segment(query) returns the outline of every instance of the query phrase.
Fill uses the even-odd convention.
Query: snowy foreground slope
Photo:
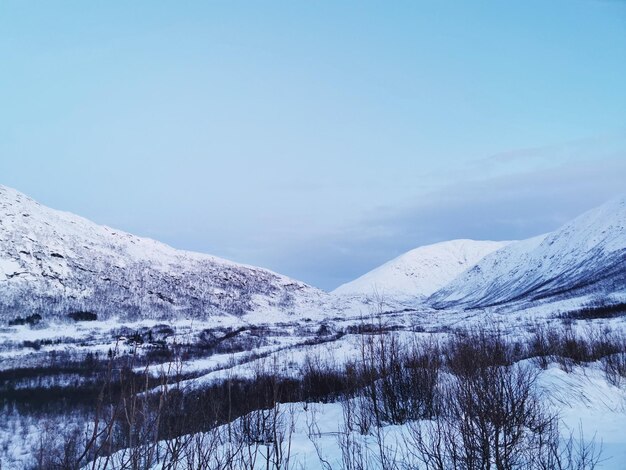
[[[79,311],[95,312],[101,319],[114,316],[126,319],[193,316],[200,317],[229,314],[240,316],[252,313],[301,314],[320,310],[320,306],[328,300],[328,294],[303,283],[261,268],[238,264],[208,255],[176,250],[164,244],[99,225],[69,213],[53,210],[8,187],[0,186],[0,319],[7,321],[19,315],[42,314],[44,318]]]
[[[346,403],[294,403],[282,405],[275,410],[280,426],[281,440],[278,447],[283,456],[280,463],[288,468],[300,468],[310,470],[351,469],[347,461],[357,455],[359,463],[368,469],[377,470],[395,468],[428,469],[408,450],[413,443],[415,424],[391,425],[384,427],[381,432],[362,434],[355,430],[347,429],[346,420],[350,414]],[[626,390],[607,384],[600,372],[592,368],[577,368],[568,374],[553,364],[539,375],[538,386],[543,392],[550,407],[562,418],[561,425],[563,434],[574,436],[573,446],[593,445],[593,451],[599,453],[599,461],[595,467],[582,465],[582,469],[623,470],[626,464],[626,437],[623,432],[623,427],[626,423]],[[186,437],[197,442],[221,441],[211,452],[210,464],[215,468],[239,445],[228,440],[229,432],[237,432],[241,427],[237,422],[232,425],[223,427],[211,433]],[[256,462],[249,467],[263,470],[267,466],[266,455],[270,456],[268,468],[279,468],[272,460],[275,450],[272,443],[257,442],[247,446],[244,451],[256,456]],[[113,455],[106,468],[125,468],[125,463],[132,459],[130,450],[126,449]],[[174,446],[173,442],[162,441],[159,445],[159,453],[164,454]],[[194,464],[182,456],[174,467],[183,469]],[[155,462],[148,468],[159,469],[164,464]],[[381,445],[386,455],[381,458]],[[578,440],[583,429],[583,441]]]
[[[481,308],[521,302],[552,301],[576,297],[601,298],[600,303],[622,302],[626,293],[626,197],[621,197],[585,213],[553,232],[511,244],[488,255],[470,269],[431,296],[428,302],[437,308]]]
[[[349,296],[371,296],[375,292],[381,296],[401,301],[422,300],[450,282],[461,273],[473,266],[485,256],[509,244],[511,242],[500,241],[453,240],[416,248],[378,267],[355,280],[342,285],[333,291],[334,294]]]

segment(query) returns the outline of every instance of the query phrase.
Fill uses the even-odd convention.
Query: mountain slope
[[[551,233],[515,243],[487,256],[475,266],[432,295],[429,301],[437,308],[458,307],[472,308],[493,306],[518,301],[554,300],[589,295],[626,294],[626,197],[621,197],[585,213]]]
[[[298,313],[315,308],[329,296],[320,290],[264,269],[238,264],[212,256],[176,250],[164,244],[99,225],[77,216],[47,208],[15,190],[0,185],[0,319],[8,319],[40,312],[45,316],[65,315],[73,311],[92,311],[103,317],[119,316],[125,318],[184,316],[204,317],[217,314],[245,315],[251,312],[266,312]]]
[[[448,283],[461,273],[475,264],[486,255],[509,244],[511,242],[478,241],[470,240],[452,240],[421,247],[411,250],[367,273],[353,281],[342,285],[333,291],[334,294],[350,296],[365,296],[372,295],[375,291],[382,296],[397,300],[407,300],[426,297]]]

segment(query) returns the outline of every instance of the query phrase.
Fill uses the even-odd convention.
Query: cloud
[[[395,196],[385,200],[377,199],[377,194],[392,190],[390,186],[399,183],[392,178],[380,177],[382,188],[330,188],[323,184],[302,187],[308,196],[301,199],[295,187],[289,189],[289,207],[280,212],[267,205],[267,201],[251,200],[253,217],[226,212],[227,218],[212,217],[193,219],[184,233],[184,216],[167,223],[174,228],[169,237],[156,236],[179,247],[206,252],[244,263],[263,266],[328,290],[338,286],[417,246],[458,238],[503,240],[522,239],[552,230],[588,209],[599,205],[623,191],[626,178],[626,135],[573,141],[562,145],[516,150],[476,160],[468,164],[458,163],[440,171],[429,169],[413,175],[414,187],[402,188]],[[277,189],[274,197],[285,197],[286,186]],[[306,199],[312,193],[317,193],[318,201]],[[404,185],[412,180],[410,176],[399,181]],[[360,189],[368,194],[356,193]]]
[[[551,231],[585,211],[599,205],[623,192],[626,179],[626,153],[616,157],[559,166],[448,186],[424,196],[401,210],[378,210],[363,218],[359,223],[327,235],[293,245],[277,256],[275,264],[277,269],[323,288],[330,289],[354,278],[404,252],[421,245],[458,238],[503,240],[520,239]]]
[[[496,174],[511,174],[523,171],[554,168],[566,165],[574,165],[590,161],[611,159],[619,156],[623,158],[626,151],[626,130],[621,132],[579,139],[557,144],[508,150],[472,162],[471,169],[478,172],[487,169]]]

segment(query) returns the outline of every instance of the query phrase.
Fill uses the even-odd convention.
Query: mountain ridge
[[[552,232],[515,243],[488,255],[473,267],[433,294],[427,301],[436,308],[486,308],[521,301],[527,302],[562,299],[567,297],[626,293],[626,196],[621,196],[580,215]]]
[[[218,315],[233,315],[244,318],[256,313],[256,319],[318,317],[362,307],[376,294],[392,309],[410,304],[438,309],[485,308],[520,302],[550,301],[579,296],[626,295],[626,195],[584,213],[553,232],[520,241],[482,241],[458,239],[415,248],[328,293],[302,282],[260,267],[242,264],[207,254],[175,249],[163,243],[97,224],[77,215],[49,208],[13,189],[0,185],[0,316],[8,319],[40,312],[52,317],[65,316],[76,311],[92,311],[105,318],[206,317]]]
[[[424,299],[449,282],[466,269],[470,268],[486,255],[511,243],[510,241],[481,241],[466,239],[456,239],[417,247],[377,267],[354,280],[344,284],[335,289],[332,293],[345,296],[366,296],[375,294],[394,297],[407,301]]]

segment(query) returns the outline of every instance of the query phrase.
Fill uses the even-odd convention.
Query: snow
[[[177,250],[158,242],[99,225],[74,215],[49,209],[12,189],[0,186],[0,319],[3,325],[16,316],[42,312],[45,320],[39,325],[0,327],[0,370],[43,364],[52,351],[64,351],[78,355],[94,352],[106,353],[110,348],[132,348],[117,339],[116,332],[123,328],[139,330],[165,323],[175,332],[167,340],[181,344],[193,343],[204,329],[265,327],[262,345],[246,351],[197,357],[184,362],[177,371],[191,375],[180,385],[195,388],[234,377],[251,377],[271,365],[282,376],[295,377],[310,358],[338,365],[359,356],[359,337],[349,327],[378,320],[375,292],[384,300],[381,322],[397,330],[400,337],[423,334],[440,337],[457,328],[495,325],[513,336],[524,336],[536,324],[549,325],[558,314],[601,300],[604,304],[626,302],[626,198],[619,198],[581,216],[553,232],[517,242],[455,240],[417,248],[340,287],[330,294],[268,270],[236,263],[208,255]],[[606,460],[597,468],[614,469],[626,467],[626,391],[608,383],[596,363],[566,373],[554,365],[541,372],[539,383],[566,427],[576,434],[580,424],[586,437],[601,440]],[[318,457],[318,448],[334,466],[340,466],[341,456],[337,440],[342,431],[343,410],[340,404],[300,404],[293,405],[295,424],[292,447],[294,468],[323,468]],[[72,323],[64,317],[70,310],[93,310],[99,313],[99,321]],[[401,442],[407,427],[389,426],[383,430],[390,443]],[[323,324],[330,332],[349,333],[327,342],[315,332]],[[626,331],[624,317],[595,322]],[[16,437],[4,428],[0,425],[0,442],[12,443]],[[25,341],[44,343],[38,352],[23,346]],[[32,422],[23,433],[36,438],[38,427]],[[158,375],[168,364],[151,364],[149,371]],[[353,436],[369,446],[375,445],[373,436]],[[317,415],[317,430],[312,436],[310,425],[312,414]]]
[[[430,295],[451,281],[462,272],[474,265],[486,255],[511,243],[507,241],[479,241],[462,239],[443,242],[416,248],[378,267],[355,280],[339,286],[332,293],[347,296],[371,296],[375,293],[383,297],[389,297],[396,300],[420,299]]]
[[[541,372],[539,384],[563,420],[564,429],[570,429],[578,438],[578,425],[582,425],[585,437],[602,443],[604,463],[598,469],[621,469],[626,461],[626,436],[621,432],[626,426],[625,390],[609,385],[596,364],[586,367],[577,367],[570,373],[566,373],[554,365]],[[310,345],[304,344],[305,336],[297,332],[304,323],[312,331],[319,324],[302,322],[285,325],[274,325],[268,336],[272,343],[249,352],[215,355],[185,362],[175,372],[196,372],[200,376],[181,382],[180,387],[192,389],[233,377],[253,378],[259,370],[272,370],[283,376],[294,377],[308,358],[339,366],[346,361],[359,357],[361,336],[348,334],[335,341]],[[338,438],[342,436],[343,410],[340,404],[299,404],[281,406],[288,414],[293,406],[295,426],[292,442],[292,463],[296,469],[300,463],[306,468],[322,468],[315,445],[321,450],[325,459],[340,467],[341,455]],[[522,310],[515,315],[493,315],[481,310],[470,314],[455,311],[437,312],[429,311],[390,313],[383,316],[381,322],[386,325],[404,325],[405,329],[396,333],[403,342],[414,336],[438,336],[437,328],[446,331],[452,327],[501,323],[502,331],[510,331],[512,335],[525,335],[524,329],[529,320],[534,326],[539,319],[548,323],[553,321],[549,316],[541,319],[534,309],[531,318],[526,318],[527,312]],[[117,319],[100,322],[49,325],[45,328],[31,328],[24,326],[7,328],[3,334],[16,340],[67,337],[82,343],[85,335],[97,336],[94,331],[110,339],[110,330],[124,326],[135,330],[157,325],[158,321],[152,320],[123,324]],[[212,325],[215,318],[204,321],[181,320],[170,325],[176,332],[177,343],[192,341],[195,334]],[[386,426],[383,430],[387,444],[392,445],[397,442],[403,445],[402,437],[407,431],[406,426]],[[343,318],[327,324],[333,329],[358,324],[363,318]],[[361,436],[355,433],[353,438],[372,449],[376,448],[376,436]],[[431,333],[414,333],[408,330],[416,317],[420,326],[435,330]],[[37,442],[37,433],[42,430],[32,423],[26,433],[31,442]],[[232,317],[220,317],[224,325],[241,326],[243,322]],[[0,429],[0,442],[20,441],[16,437],[10,436]],[[166,365],[155,365],[150,368],[155,374],[165,370]],[[311,436],[310,423],[314,413],[316,420],[316,432]],[[15,424],[7,423],[6,429],[22,425],[17,418]],[[93,347],[102,352],[106,346],[97,343]],[[626,327],[621,319],[610,319],[613,324],[621,321],[622,328]],[[25,449],[21,455],[20,460],[29,457]],[[69,348],[78,350],[78,345],[70,343]],[[373,459],[371,469],[379,468]],[[601,320],[598,325],[608,324],[608,320]],[[28,364],[26,356],[19,363]]]
[[[486,256],[473,267],[433,294],[428,301],[438,308],[447,308],[458,306],[474,308],[505,304],[520,300],[533,301],[598,294],[602,296],[612,293],[626,293],[626,197],[622,197],[585,213],[551,233],[511,244]]]
[[[162,243],[96,224],[78,216],[48,208],[12,189],[0,185],[0,279],[3,295],[0,299],[0,317],[7,316],[16,309],[27,314],[36,312],[45,317],[62,316],[71,311],[92,311],[105,318],[119,316],[128,319],[163,317],[176,318],[255,314],[253,321],[285,321],[292,315],[319,318],[321,313],[337,315],[343,310],[352,308],[349,302],[339,303],[329,294],[301,282],[262,268],[236,263],[213,256],[174,249]]]
[[[12,277],[17,273],[21,272],[21,266],[17,261],[10,259],[0,259],[0,282],[3,278],[8,279]]]
[[[582,429],[585,442],[595,441],[596,449],[601,449],[601,461],[596,468],[603,470],[622,470],[626,465],[626,436],[623,431],[626,427],[626,391],[609,385],[596,367],[579,367],[570,373],[565,373],[554,364],[545,371],[540,372],[539,385],[561,419],[562,437],[566,440],[571,430],[574,440],[580,439],[579,429]],[[408,425],[389,425],[382,428],[379,435],[375,433],[362,435],[355,431],[347,431],[345,424],[345,407],[352,404],[332,403],[296,403],[279,405],[281,420],[288,430],[285,435],[285,448],[289,448],[289,468],[304,468],[313,470],[330,468],[321,463],[320,457],[333,468],[343,468],[340,441],[349,435],[364,454],[368,469],[382,469],[378,456],[378,440],[379,438],[398,464],[409,458],[405,447],[411,443]],[[128,455],[124,450],[112,456],[112,468],[116,468],[115,463]],[[264,468],[265,463],[261,459],[254,468]],[[222,427],[219,431],[227,435],[227,427]],[[185,468],[185,462],[180,462],[181,468]],[[152,468],[161,468],[156,463]]]
[[[626,436],[624,432],[626,428],[626,389],[609,384],[598,367],[576,367],[572,372],[566,373],[554,364],[539,376],[539,384],[546,392],[549,400],[559,413],[565,429],[577,438],[581,428],[587,441],[593,439],[602,447],[602,463],[598,468],[607,469],[622,469],[626,467]]]

